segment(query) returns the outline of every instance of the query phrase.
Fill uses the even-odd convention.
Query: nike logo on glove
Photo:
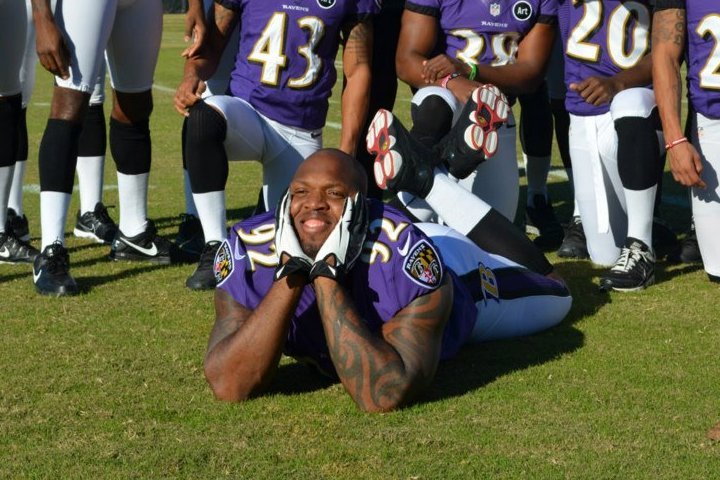
[[[153,242],[151,248],[145,248],[137,245],[133,243],[126,239],[121,240],[129,246],[146,255],[151,256],[156,256],[158,252],[156,245]]]

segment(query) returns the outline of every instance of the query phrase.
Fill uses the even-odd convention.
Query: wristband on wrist
[[[688,140],[686,137],[682,137],[678,139],[677,139],[666,144],[665,147],[666,150],[669,150],[678,145],[684,143],[688,142]]]
[[[471,81],[475,80],[478,71],[477,66],[475,63],[471,62],[466,62],[466,66],[467,64],[469,66],[471,70],[467,78]]]
[[[447,85],[449,81],[460,76],[461,76],[461,74],[457,72],[453,72],[453,73],[448,75],[441,80],[441,87],[447,89]]]

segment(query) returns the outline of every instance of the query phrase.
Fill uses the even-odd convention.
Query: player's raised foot
[[[214,261],[218,250],[222,243],[218,241],[211,241],[205,245],[200,256],[199,262],[195,270],[191,276],[186,279],[186,287],[192,290],[207,290],[215,288],[217,283],[214,272]]]
[[[124,235],[122,231],[118,230],[114,240],[113,240],[109,257],[113,260],[142,261],[148,261],[153,263],[164,264],[176,263],[178,257],[177,248],[173,243],[159,236],[153,222],[148,219],[145,231],[131,237]]]
[[[27,218],[24,214],[19,216],[13,208],[7,208],[7,217],[5,227],[5,232],[11,232],[14,236],[16,238],[22,241],[26,242],[30,240],[29,227]]]
[[[69,256],[67,250],[60,242],[56,242],[44,248],[44,251],[35,258],[33,269],[33,278],[36,290],[39,294],[58,297],[78,294],[78,288],[76,282],[69,272]]]
[[[574,216],[571,220],[564,232],[564,237],[561,245],[556,253],[559,257],[566,258],[586,259],[589,258],[589,253],[587,249],[587,243],[581,220],[579,216]]]
[[[368,152],[375,155],[374,168],[374,176],[378,187],[394,192],[403,191],[408,192],[421,198],[425,198],[432,188],[434,177],[433,170],[435,165],[432,152],[413,138],[396,117],[389,111],[381,109],[375,115],[370,125],[366,138]]]
[[[626,242],[626,246],[622,248],[620,256],[613,267],[604,275],[600,278],[600,289],[607,291],[611,290],[622,291],[635,291],[644,289],[654,283],[655,279],[655,256],[651,248],[640,240],[628,236]]]
[[[12,231],[8,230],[0,234],[0,263],[12,264],[23,263],[32,263],[40,253],[38,250],[28,243],[23,241],[16,237]]]
[[[89,239],[97,243],[106,244],[111,244],[118,230],[117,224],[112,219],[109,215],[107,208],[102,202],[98,202],[94,207],[93,211],[89,211],[82,214],[78,210],[76,218],[76,224],[73,233],[76,237]]]
[[[474,90],[464,107],[456,123],[448,133],[438,144],[434,149],[440,159],[447,164],[449,173],[458,178],[465,178],[473,172],[479,164],[496,153],[498,146],[498,136],[497,129],[507,121],[510,109],[507,99],[503,93],[494,85],[486,84]]]
[[[544,250],[556,249],[561,246],[564,238],[564,234],[563,229],[556,217],[552,205],[544,195],[538,194],[533,197],[532,202],[533,206],[526,206],[525,214],[526,222],[526,233],[537,235],[533,241],[535,245]]]
[[[198,262],[205,246],[204,234],[201,223],[198,217],[192,214],[184,213],[180,215],[181,220],[175,240],[176,245],[184,259],[190,262]]]

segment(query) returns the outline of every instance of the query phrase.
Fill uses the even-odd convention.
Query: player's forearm
[[[652,62],[653,86],[666,140],[671,141],[681,138],[683,134],[681,123],[681,101],[682,89],[680,65],[685,43],[685,10],[670,9],[658,12],[654,15],[653,24],[653,43]]]
[[[218,320],[212,334],[205,360],[205,375],[218,399],[228,401],[240,401],[259,394],[265,390],[274,376],[287,336],[292,315],[297,306],[304,284],[291,277],[287,277],[275,283],[258,307],[243,322],[232,322],[232,314],[225,313],[227,321]],[[216,308],[219,312],[223,310],[222,302],[234,302],[230,296],[223,292],[220,298],[216,297]]]
[[[396,57],[396,70],[399,79],[414,88],[420,88],[428,85],[427,84],[423,76],[423,62],[429,59],[425,56],[415,51],[410,51],[402,54],[398,53]]]
[[[31,3],[33,18],[36,23],[39,21],[53,21],[53,15],[52,10],[50,6],[50,0],[32,0]]]
[[[621,71],[612,77],[617,86],[617,92],[619,92],[630,88],[647,86],[652,84],[652,56],[648,54],[640,60],[638,64],[631,68]]]
[[[408,402],[417,391],[417,386],[406,370],[403,360],[397,351],[380,336],[369,331],[344,289],[334,280],[319,277],[314,283],[321,318],[332,361],[342,384],[358,406],[365,411],[376,412],[393,410]]]
[[[485,84],[489,83],[495,85],[507,95],[518,95],[536,92],[543,80],[543,65],[518,63],[503,66],[477,65],[478,72],[475,80],[481,84]]]
[[[342,103],[341,107],[342,123],[341,135],[339,148],[350,155],[355,156],[355,150],[367,117],[370,91],[371,73],[369,65],[360,68],[356,68],[352,76],[347,79],[347,83],[342,96]]]

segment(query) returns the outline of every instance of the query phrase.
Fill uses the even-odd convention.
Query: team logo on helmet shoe
[[[436,288],[441,283],[442,277],[442,266],[438,256],[433,246],[427,241],[423,239],[416,243],[410,250],[406,257],[403,265],[403,269],[405,273],[412,281],[421,286],[432,289]]]
[[[533,10],[532,5],[528,1],[524,0],[519,0],[513,5],[512,10],[513,15],[516,20],[520,21],[524,21],[528,20],[532,16]]]
[[[324,9],[328,9],[332,8],[335,4],[337,0],[317,0],[317,4],[322,8]]]
[[[229,277],[233,270],[234,266],[233,257],[227,240],[225,240],[218,249],[215,258],[213,269],[214,275],[218,286]]]

